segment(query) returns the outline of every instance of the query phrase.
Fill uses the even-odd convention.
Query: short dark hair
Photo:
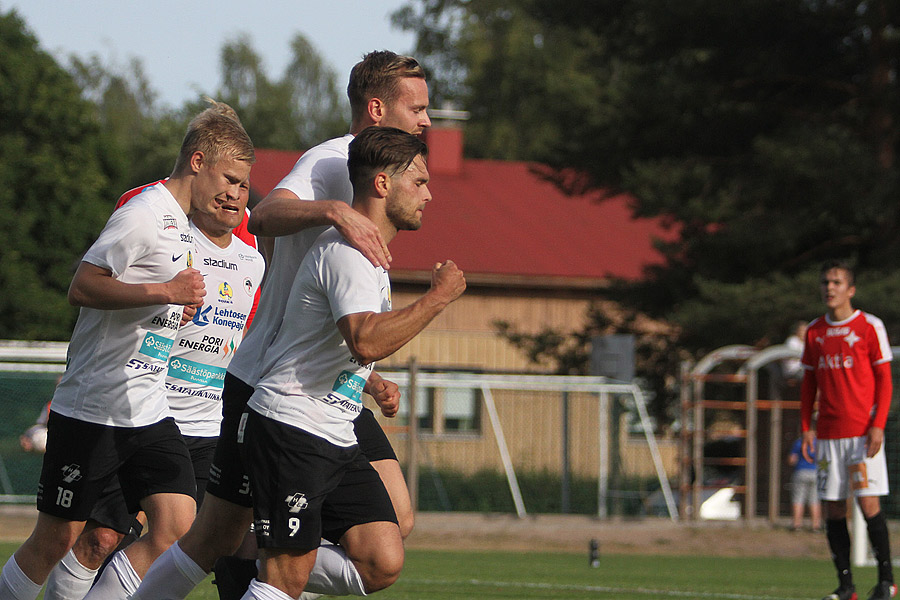
[[[351,70],[347,92],[351,108],[351,116],[354,121],[361,116],[371,98],[378,98],[387,103],[393,102],[399,95],[399,81],[404,78],[412,77],[426,79],[425,71],[414,58],[385,50],[369,52]]]
[[[849,260],[843,259],[829,259],[822,264],[820,271],[820,275],[824,276],[829,271],[833,269],[840,269],[846,271],[849,285],[855,285],[855,273],[853,265]]]
[[[428,146],[419,138],[405,131],[391,127],[370,126],[359,133],[349,145],[348,167],[350,179],[355,193],[368,183],[378,172],[386,172],[390,177],[406,170],[419,155],[427,159]]]

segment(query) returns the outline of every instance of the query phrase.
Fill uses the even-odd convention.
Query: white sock
[[[43,600],[82,600],[90,589],[97,574],[97,569],[91,569],[82,565],[71,549],[60,562],[54,568],[47,581]]]
[[[140,584],[141,580],[131,564],[124,550],[115,553],[104,570],[100,578],[87,595],[84,600],[124,600],[132,595]]]
[[[143,598],[150,600],[183,600],[200,583],[206,578],[207,573],[198,565],[180,548],[179,543],[175,542],[161,555],[152,564],[146,574],[139,588],[132,596],[132,600],[139,600]]]
[[[42,585],[34,582],[29,579],[19,567],[13,554],[9,559],[4,566],[0,575],[0,597],[4,600],[35,600],[40,592]]]
[[[356,568],[340,546],[328,544],[323,544],[319,546],[314,566],[309,576],[305,591],[335,596],[354,595],[363,596],[367,595],[361,578]]]
[[[284,592],[268,584],[261,582],[254,578],[251,582],[247,590],[240,600],[295,600]]]

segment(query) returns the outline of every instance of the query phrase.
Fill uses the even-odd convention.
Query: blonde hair
[[[211,166],[220,159],[226,156],[253,164],[256,160],[252,141],[244,129],[236,112],[227,104],[207,97],[204,99],[212,105],[194,117],[189,124],[174,169],[176,173],[186,168],[191,156],[199,150]]]

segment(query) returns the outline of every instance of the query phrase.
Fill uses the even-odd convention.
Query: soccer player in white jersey
[[[851,303],[856,291],[853,269],[845,261],[830,261],[821,268],[822,295],[827,308],[826,314],[810,323],[801,361],[804,371],[801,393],[801,427],[803,432],[802,453],[810,461],[810,449],[816,448],[818,492],[824,508],[827,538],[839,579],[839,587],[822,600],[853,600],[857,598],[850,568],[851,543],[847,525],[847,498],[854,495],[866,520],[868,534],[878,565],[878,582],[868,596],[868,600],[886,600],[895,596],[896,588],[893,581],[888,530],[879,497],[889,493],[887,469],[884,448],[884,431],[892,396],[891,365],[892,353],[884,325],[878,317],[853,308]],[[814,430],[812,421],[814,405],[818,396],[818,417]]]
[[[73,545],[106,483],[118,475],[129,508],[146,512],[151,530],[110,565],[125,582],[139,578],[158,555],[190,526],[195,510],[193,473],[185,444],[169,413],[164,384],[166,364],[185,305],[201,305],[205,292],[202,275],[193,267],[193,240],[187,217],[191,212],[214,212],[219,205],[238,195],[255,159],[252,143],[239,123],[214,111],[206,111],[191,121],[170,180],[153,187],[113,214],[75,273],[69,292],[70,303],[82,307],[70,342],[67,369],[53,397],[48,425],[48,442],[38,490],[38,518],[33,532],[4,566],[0,580],[0,600],[33,600],[52,569]]]
[[[385,269],[374,266],[333,227],[322,234],[304,257],[290,292],[282,326],[263,358],[262,375],[249,402],[238,441],[251,474],[255,531],[260,552],[261,568],[243,599],[282,600],[298,597],[305,588],[322,537],[340,543],[350,551],[359,539],[373,540],[386,553],[396,552],[401,535],[386,491],[377,473],[360,453],[352,423],[362,409],[362,392],[370,391],[386,417],[396,415],[400,393],[382,394],[386,382],[374,372],[375,363],[400,349],[465,290],[465,279],[452,260],[434,265],[430,290],[408,307],[391,312],[390,283]],[[386,244],[401,230],[418,230],[429,195],[426,146],[417,138],[396,128],[372,127],[361,132],[350,144],[348,166],[354,190],[353,208],[376,223]],[[396,563],[394,580],[402,568],[403,554],[389,556]],[[382,589],[365,587],[365,594]]]
[[[196,483],[197,505],[201,505],[221,418],[221,378],[240,338],[237,321],[214,319],[211,324],[204,314],[194,314],[195,328],[183,323],[170,356],[170,365],[183,358],[216,374],[205,381],[167,370],[167,396],[172,414],[188,446]],[[128,511],[117,479],[104,492],[91,514],[85,528],[73,547],[51,572],[44,593],[45,600],[81,600],[89,591],[100,568],[111,553],[140,537],[145,517]],[[211,290],[218,290],[223,282],[235,290],[239,279],[245,289],[258,289],[264,268],[262,256],[256,251],[257,239],[246,231],[249,181],[244,181],[236,202],[230,201],[217,207],[213,216],[196,212],[191,220],[195,244],[195,260]],[[249,325],[258,295],[248,307],[245,295],[239,294],[230,301],[235,312]],[[116,210],[150,187],[166,181],[162,180],[136,187],[122,194],[116,204]],[[241,122],[229,105],[206,98],[212,109]],[[216,339],[227,345],[211,361],[207,359]],[[221,267],[231,274],[232,283],[216,278],[216,269],[207,267]],[[213,295],[206,300],[217,300],[203,308],[206,314],[217,303],[224,303]],[[107,580],[96,585],[97,592],[110,585]]]
[[[234,554],[252,520],[248,478],[242,468],[236,441],[238,423],[260,374],[259,362],[281,325],[291,284],[305,253],[325,227],[331,224],[374,265],[389,268],[390,254],[375,223],[350,207],[353,192],[347,169],[348,146],[356,134],[370,126],[392,126],[416,135],[431,125],[427,114],[428,92],[424,72],[414,59],[386,51],[373,51],[351,70],[348,91],[353,116],[349,134],[323,143],[305,152],[292,170],[253,211],[250,228],[258,235],[277,237],[254,323],[228,368],[223,393],[223,423],[206,497],[191,530],[165,553],[146,576],[136,596],[148,600],[184,598],[212,569],[218,558]],[[339,547],[323,547],[311,580],[311,590],[336,595],[360,592],[361,588],[381,589],[384,581],[392,580],[394,568],[386,553],[380,553],[376,544],[366,545],[364,540],[350,553]],[[413,516],[409,494],[394,452],[370,411],[365,409],[355,424],[361,449],[382,478],[389,493],[404,537],[413,527]],[[394,553],[403,553],[401,543]]]

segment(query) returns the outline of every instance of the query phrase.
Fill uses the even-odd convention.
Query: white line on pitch
[[[469,580],[438,580],[402,578],[401,581],[405,583],[431,585],[447,584],[451,585],[464,584],[479,586],[523,588],[535,589],[562,590],[608,593],[634,593],[670,597],[701,598],[735,600],[785,600],[783,596],[755,595],[728,593],[704,592],[654,589],[646,588],[623,588],[603,586],[517,582],[490,581],[473,579]]]

